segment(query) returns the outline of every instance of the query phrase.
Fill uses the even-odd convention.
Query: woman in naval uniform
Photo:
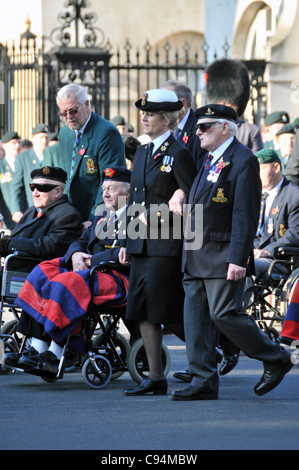
[[[127,309],[127,319],[138,320],[149,364],[149,378],[144,380],[137,388],[123,391],[127,395],[144,395],[151,392],[155,394],[167,394],[167,386],[162,363],[162,333],[161,324],[163,324],[179,337],[184,340],[183,321],[183,312],[184,294],[182,286],[181,261],[183,233],[183,218],[170,212],[167,205],[176,190],[181,189],[188,196],[197,171],[191,152],[179,143],[172,134],[177,126],[183,104],[171,90],[158,89],[148,91],[135,105],[141,112],[141,119],[145,133],[150,137],[150,143],[139,147],[135,156],[128,207],[128,235],[120,254],[120,262],[124,264],[131,260],[131,267]]]

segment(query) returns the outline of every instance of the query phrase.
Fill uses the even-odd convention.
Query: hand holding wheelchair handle
[[[121,265],[127,266],[131,264],[129,257],[126,252],[126,248],[122,247],[120,250],[119,255],[119,261]]]

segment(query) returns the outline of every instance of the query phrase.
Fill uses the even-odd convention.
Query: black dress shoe
[[[254,391],[257,396],[262,396],[268,393],[276,388],[282,381],[285,375],[293,368],[294,364],[290,361],[283,367],[275,370],[265,371],[261,379],[255,387],[254,386]]]
[[[174,401],[183,401],[204,400],[218,400],[218,393],[214,392],[204,392],[201,390],[191,385],[185,389],[180,390],[172,392],[169,396],[170,399]]]
[[[3,358],[5,365],[7,365],[11,367],[17,367],[18,365],[19,360],[23,357],[27,357],[36,356],[39,354],[37,350],[36,351],[34,347],[30,347],[29,349],[25,350],[21,353],[6,353],[3,357]]]
[[[240,352],[237,353],[232,355],[231,355],[224,353],[224,356],[219,369],[219,374],[220,376],[224,376],[228,374],[230,372],[237,366],[239,359]]]
[[[192,377],[189,373],[189,371],[188,369],[184,371],[178,371],[173,374],[173,377],[184,382],[192,382]]]
[[[140,385],[133,389],[128,389],[123,392],[125,395],[130,396],[138,396],[145,395],[149,393],[153,393],[155,395],[165,395],[167,394],[168,384],[166,379],[161,381],[152,381],[152,380],[148,378],[143,380]]]
[[[59,364],[60,362],[56,355],[49,351],[40,354],[36,356],[27,357],[23,357],[19,360],[18,364],[18,368],[25,370],[27,372],[32,370],[36,372],[37,371],[45,371],[55,375],[58,373]]]

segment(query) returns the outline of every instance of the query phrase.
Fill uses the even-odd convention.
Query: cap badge
[[[114,176],[115,171],[110,168],[109,168],[105,170],[104,173],[107,177],[112,178],[113,174]]]
[[[145,93],[142,98],[141,104],[142,106],[146,106],[148,95],[149,94]]]
[[[208,108],[208,109],[205,114],[207,116],[216,114],[210,109],[212,108]]]
[[[42,171],[43,171],[43,174],[48,175],[50,173],[50,169],[48,167],[44,167]]]

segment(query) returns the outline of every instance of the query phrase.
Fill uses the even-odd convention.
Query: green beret
[[[279,123],[286,124],[290,122],[289,116],[287,112],[281,111],[276,111],[278,112],[274,112],[266,116],[265,120],[265,124],[266,126],[270,126],[274,124]]]
[[[39,133],[49,133],[50,131],[50,129],[48,125],[44,124],[39,124],[33,128],[32,131],[32,135],[35,135]]]
[[[109,121],[116,126],[122,125],[126,125],[126,121],[125,121],[124,117],[120,116],[117,116],[115,117]]]
[[[283,134],[295,134],[298,128],[298,124],[294,123],[290,124],[287,124],[282,127],[276,134],[277,137]]]
[[[258,159],[260,164],[266,164],[275,163],[277,162],[281,164],[281,161],[278,154],[272,149],[270,149],[266,148],[268,149],[263,149],[259,151],[255,154]]]
[[[18,134],[17,132],[13,131],[9,132],[7,132],[2,138],[2,143],[7,143],[12,140],[15,139],[16,139],[20,140],[21,138]]]

